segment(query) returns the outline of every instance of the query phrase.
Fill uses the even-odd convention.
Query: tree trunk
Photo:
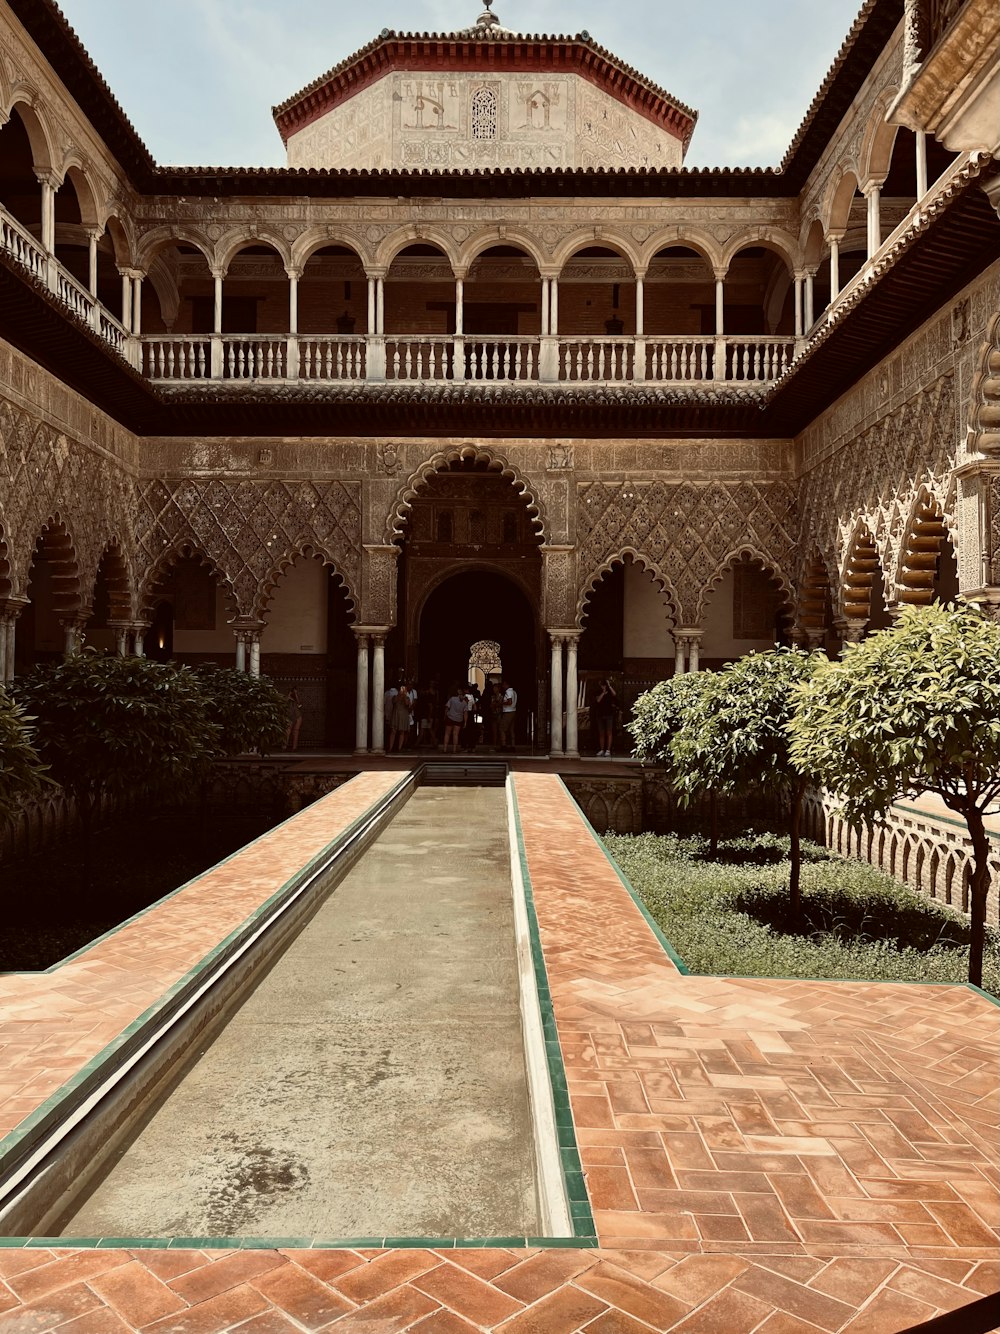
[[[789,900],[792,923],[797,923],[801,913],[801,852],[800,831],[802,806],[806,788],[806,781],[801,779],[792,794],[789,821],[790,857],[789,888]]]
[[[970,918],[971,932],[969,962],[969,981],[978,986],[982,986],[982,973],[986,915],[989,881],[989,842],[984,823],[982,812],[971,803],[964,813],[974,849],[974,865],[970,888]]]

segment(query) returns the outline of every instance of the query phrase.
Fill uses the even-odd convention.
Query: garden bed
[[[969,921],[943,905],[914,893],[871,866],[841,857],[813,844],[805,844],[802,872],[803,905],[801,921],[792,922],[788,909],[787,841],[768,834],[749,834],[720,842],[718,861],[709,860],[706,838],[647,834],[633,836],[608,834],[605,844],[684,964],[694,973],[766,977],[829,978],[941,983],[967,981]],[[987,928],[983,988],[1000,997],[1000,940],[995,930]]]

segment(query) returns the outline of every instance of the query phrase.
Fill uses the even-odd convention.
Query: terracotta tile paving
[[[998,1292],[1000,1271],[996,1238],[997,1010],[964,988],[756,981],[682,976],[670,962],[557,781],[546,775],[518,773],[516,781],[533,890],[583,1162],[601,1242],[600,1249],[549,1249],[117,1250],[0,1248],[0,1331],[75,1334],[287,1334],[293,1331],[549,1334],[648,1334],[649,1330],[696,1334],[891,1334]],[[173,926],[162,956],[111,951],[78,979],[0,979],[0,1001],[14,1004],[19,1022],[47,1024],[11,1045],[23,1061],[26,1106],[48,1079],[55,1088],[71,1049],[83,1060],[169,984],[259,900],[271,852],[256,858]],[[351,808],[346,785],[306,813],[341,798],[327,814],[345,823],[393,778],[381,772]],[[300,864],[306,821],[284,853]],[[330,836],[327,829],[307,828],[320,844]]]

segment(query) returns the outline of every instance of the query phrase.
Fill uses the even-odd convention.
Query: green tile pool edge
[[[753,981],[796,981],[832,984],[845,983],[850,985],[939,987],[968,989],[1000,1008],[1000,998],[970,982],[947,982],[919,981],[907,979],[835,978],[725,973],[726,974],[695,973],[688,967],[652,916],[639,895],[598,834],[561,776],[556,775],[558,781],[575,807],[580,819],[672,962],[682,975],[725,978]]]
[[[574,1231],[573,1235],[556,1237],[532,1236],[476,1238],[377,1237],[331,1238],[188,1237],[162,1238],[130,1238],[0,1237],[0,1249],[41,1248],[56,1250],[106,1249],[141,1250],[166,1249],[241,1249],[268,1250],[297,1249],[506,1249],[595,1249],[599,1245],[575,1135],[565,1075],[541,945],[516,796],[512,786],[512,806],[529,929],[533,966],[545,1037],[546,1055],[559,1135],[560,1159]],[[414,774],[408,770],[397,784],[369,807],[221,942],[184,977],[52,1097],[21,1125],[26,1127],[59,1099],[113,1051],[191,976],[202,970],[232,938],[263,913],[274,899],[287,892],[376,809],[395,800]],[[0,1154],[14,1136],[21,1138],[17,1130],[0,1142]]]
[[[368,807],[246,917],[141,1014],[52,1094],[0,1141],[0,1159],[13,1150],[92,1075],[124,1048],[155,1018],[165,1010],[173,999],[211,965],[232,949],[252,926],[268,913],[275,904],[288,895],[340,844],[349,839],[355,830],[367,820],[378,807],[391,804],[414,779],[408,771],[398,782]],[[108,934],[124,929],[125,922]],[[36,976],[40,974],[28,973],[13,976]]]

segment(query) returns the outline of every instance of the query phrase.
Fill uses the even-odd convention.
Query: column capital
[[[58,190],[61,183],[55,172],[50,168],[36,168],[33,173],[40,184],[49,187],[54,190]]]
[[[367,279],[374,281],[381,279],[385,280],[388,270],[386,267],[371,267],[363,269]]]
[[[843,239],[846,234],[846,228],[832,228],[824,233],[824,240],[827,245],[831,245],[834,243],[839,244]]]
[[[295,281],[301,279],[303,272],[303,268],[286,267],[285,271],[288,278]]]
[[[695,641],[700,641],[705,632],[703,627],[690,626],[688,627],[679,627],[674,632],[674,637],[683,636],[688,642]]]
[[[15,620],[31,600],[22,596],[9,596],[0,600],[0,618],[7,620]]]
[[[848,618],[839,618],[835,623],[837,628],[845,642],[858,643],[863,639],[868,624],[867,620]]]
[[[869,177],[864,183],[859,185],[860,190],[866,199],[875,192],[880,190],[885,181],[885,176]]]
[[[720,265],[718,266],[712,266],[713,275],[716,282],[721,282],[725,280],[728,274],[728,265],[724,266]]]

